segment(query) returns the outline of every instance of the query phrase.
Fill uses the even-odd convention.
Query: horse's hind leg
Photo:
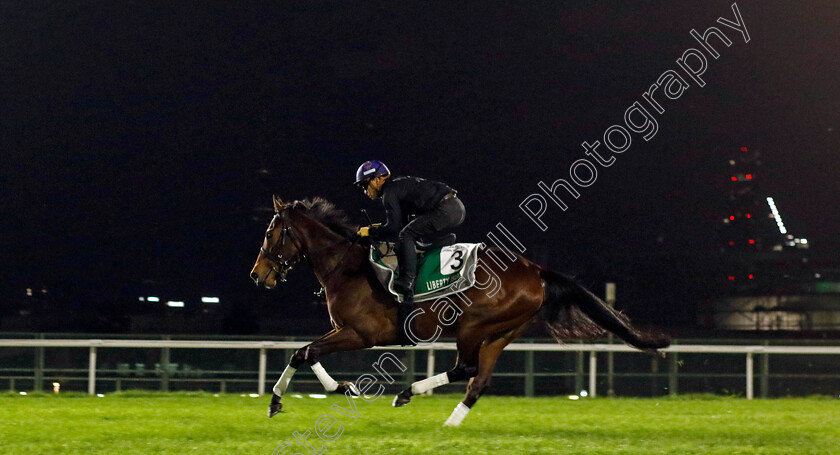
[[[397,395],[395,397],[392,403],[393,407],[400,407],[409,403],[413,395],[424,393],[440,386],[471,378],[477,373],[476,361],[472,361],[469,365],[459,360],[455,367],[445,372],[413,383]]]
[[[476,375],[470,379],[467,388],[467,392],[465,398],[458,405],[444,424],[446,426],[458,426],[464,419],[478,399],[490,384],[490,379],[497,360],[502,351],[510,342],[518,337],[527,326],[527,322],[506,333],[502,336],[493,339],[482,344],[478,356],[478,370]]]
[[[481,338],[465,336],[461,336],[457,342],[458,354],[455,367],[446,372],[415,382],[395,396],[391,406],[396,407],[400,407],[409,403],[413,395],[417,394],[421,394],[440,386],[473,377],[477,373],[478,357],[478,353],[481,346]]]

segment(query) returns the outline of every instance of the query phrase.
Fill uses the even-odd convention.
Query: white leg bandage
[[[462,403],[459,403],[453,411],[453,412],[444,424],[444,426],[459,426],[471,409]]]
[[[273,388],[273,393],[278,396],[282,396],[285,392],[292,378],[296,371],[297,370],[289,365],[287,365],[283,372],[281,376]]]
[[[437,375],[430,377],[420,381],[414,382],[411,386],[411,390],[413,394],[421,394],[438,387],[444,385],[449,384],[449,379],[447,373],[442,373]]]
[[[330,392],[334,391],[338,388],[338,384],[325,370],[319,362],[312,365],[311,367],[316,376],[324,387],[326,391]]]

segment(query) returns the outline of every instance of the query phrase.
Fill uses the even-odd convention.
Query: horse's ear
[[[283,208],[284,204],[284,203],[279,196],[273,195],[273,199],[274,209],[275,211],[279,211]]]

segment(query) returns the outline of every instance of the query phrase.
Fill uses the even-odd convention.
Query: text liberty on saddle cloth
[[[458,243],[418,253],[417,272],[414,301],[418,302],[432,300],[460,292],[473,286],[475,282],[475,272],[477,264],[477,253],[481,244],[471,243]],[[371,245],[369,259],[377,277],[387,291],[398,301],[403,301],[402,296],[393,289],[393,282],[396,277],[397,259],[393,251],[393,244],[385,242],[378,245]]]

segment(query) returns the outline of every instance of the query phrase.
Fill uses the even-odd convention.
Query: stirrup
[[[410,279],[407,284],[401,281],[398,277],[393,283],[394,290],[403,296],[407,300],[409,297],[409,293],[413,297],[415,282],[416,277]]]

